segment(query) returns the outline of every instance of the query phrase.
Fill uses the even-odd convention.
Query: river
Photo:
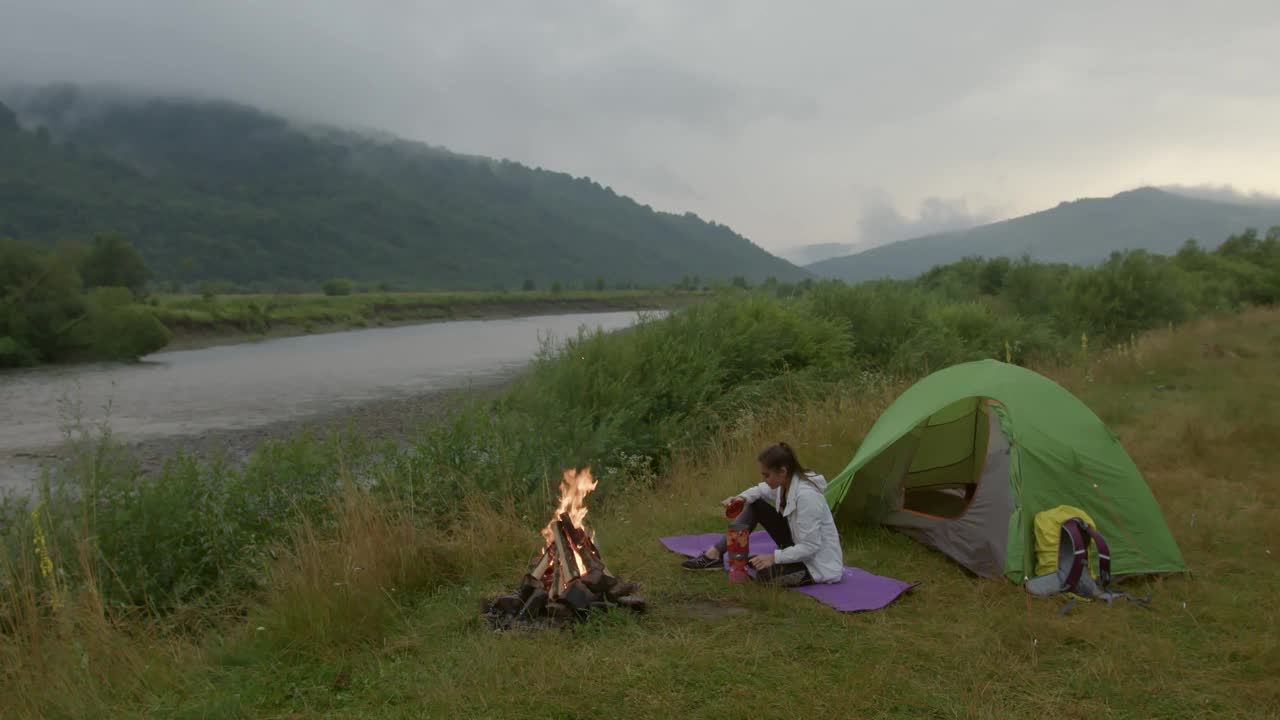
[[[150,355],[135,363],[102,363],[0,372],[0,487],[21,487],[37,476],[42,462],[57,458],[66,422],[75,421],[86,427],[106,421],[115,437],[132,446],[211,435],[259,436],[265,428],[285,426],[312,418],[339,416],[383,403],[397,403],[472,386],[494,385],[526,368],[546,337],[560,342],[583,326],[613,331],[635,323],[637,312],[612,312],[437,323],[321,334]]]

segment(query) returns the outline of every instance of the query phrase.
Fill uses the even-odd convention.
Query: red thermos
[[[746,571],[749,551],[749,532],[748,528],[730,526],[726,531],[726,552],[728,563],[728,582],[733,583],[741,583],[746,582],[750,579]],[[726,508],[726,517],[732,520],[738,516],[745,506],[745,500],[740,497],[735,497]]]

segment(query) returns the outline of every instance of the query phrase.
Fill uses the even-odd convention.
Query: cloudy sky
[[[1107,195],[1142,184],[1232,185],[1245,191],[1280,192],[1280,4],[1273,0],[1221,3],[1132,0],[1121,2],[757,2],[752,0],[429,2],[405,0],[0,0],[0,81],[101,83],[230,98],[318,120],[380,129],[461,151],[501,157],[590,177],[654,206],[725,222],[769,249],[824,242],[881,242],[929,229],[1033,211],[1076,197]]]

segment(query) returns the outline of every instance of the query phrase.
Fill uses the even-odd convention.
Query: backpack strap
[[[1088,526],[1081,518],[1070,518],[1061,525],[1060,535],[1059,570],[1063,567],[1065,559],[1069,564],[1066,575],[1062,582],[1060,591],[1073,591],[1080,581],[1082,574],[1088,571],[1088,546],[1092,536],[1084,532]]]
[[[1099,575],[1098,579],[1104,593],[1109,591],[1111,582],[1111,557],[1108,543],[1096,529],[1079,519],[1075,519],[1080,524],[1096,546],[1099,560]]]

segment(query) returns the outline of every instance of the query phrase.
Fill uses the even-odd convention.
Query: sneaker
[[[700,554],[683,562],[681,567],[691,570],[712,570],[723,569],[724,565],[723,557],[719,557],[712,559],[704,554]]]

